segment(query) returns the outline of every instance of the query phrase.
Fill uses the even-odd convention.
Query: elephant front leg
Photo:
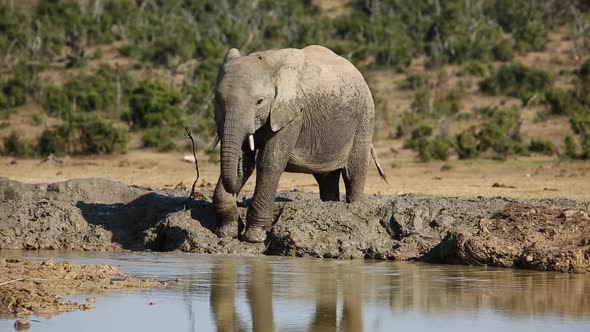
[[[237,238],[238,234],[239,226],[238,222],[239,216],[235,197],[225,190],[221,177],[220,175],[213,196],[213,204],[217,223],[215,233],[220,237],[228,237]],[[243,169],[244,174],[241,188],[243,187],[253,172],[255,163],[254,158],[254,152],[250,155],[244,155],[249,158],[244,158],[245,166]]]
[[[256,185],[253,197],[247,213],[247,218],[246,229],[243,235],[243,240],[255,243],[262,242],[266,239],[267,233],[271,228],[274,217],[274,202],[279,180],[281,175],[285,169],[288,161],[295,146],[301,126],[301,122],[296,120],[288,126],[273,135],[259,152],[256,162]]]
[[[238,210],[236,205],[236,201],[233,195],[227,192],[224,188],[221,177],[219,177],[213,196],[213,204],[217,223],[215,233],[220,237],[237,237],[238,233]]]

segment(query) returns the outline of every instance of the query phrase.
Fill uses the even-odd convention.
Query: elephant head
[[[306,90],[318,79],[310,77],[318,75],[319,68],[309,63],[301,50],[289,49],[256,53],[244,56],[235,48],[229,50],[219,71],[215,91],[215,118],[218,135],[221,139],[221,175],[224,187],[228,193],[237,193],[241,188],[246,168],[253,167],[255,155],[255,135],[259,129],[269,122],[271,131],[275,132],[287,125],[300,114],[305,105]]]

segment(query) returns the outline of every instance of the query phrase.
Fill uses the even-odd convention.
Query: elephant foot
[[[237,208],[233,206],[227,209],[219,209],[216,212],[217,228],[215,229],[215,233],[218,237],[223,238],[237,238],[239,231],[239,218]]]
[[[268,228],[264,227],[254,226],[248,226],[242,236],[242,240],[252,243],[259,243],[263,242],[266,238],[267,236]]]
[[[236,223],[229,223],[222,225],[218,226],[215,232],[216,235],[221,238],[237,238],[238,236],[238,224]]]

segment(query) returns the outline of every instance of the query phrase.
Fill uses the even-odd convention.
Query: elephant
[[[339,181],[342,174],[346,192],[346,202],[351,203],[363,200],[366,176],[369,162],[372,158],[382,179],[387,181],[372,144],[375,114],[373,97],[363,76],[352,63],[324,47],[313,45],[300,49],[291,48],[258,52],[244,55],[235,47],[228,51],[219,70],[214,93],[214,114],[218,138],[212,147],[220,140],[220,175],[213,196],[213,203],[217,221],[216,232],[219,237],[239,237],[248,242],[263,242],[272,226],[274,202],[279,179],[283,171],[312,174],[318,183],[321,201],[340,201]],[[238,234],[238,212],[234,195],[238,194],[255,169],[256,173],[255,190],[246,215],[246,225],[243,234]]]

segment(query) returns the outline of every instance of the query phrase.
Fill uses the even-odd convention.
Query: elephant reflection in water
[[[235,309],[236,288],[237,274],[237,265],[235,261],[225,259],[220,261],[218,265],[214,266],[212,274],[212,280],[210,298],[210,303],[216,325],[219,332],[232,331],[246,331],[248,330],[239,319]],[[263,260],[255,260],[249,263],[250,277],[247,288],[247,299],[251,309],[252,319],[252,330],[261,332],[274,331],[274,325],[272,305],[272,272],[269,265]]]
[[[313,289],[315,296],[315,313],[308,331],[337,331],[339,326],[340,331],[363,331],[362,310],[362,277],[359,269],[353,266],[342,269],[335,269],[331,266],[324,266],[320,264],[319,270],[315,270],[312,276]],[[233,331],[244,331],[248,330],[245,324],[238,317],[235,304],[236,294],[237,272],[238,267],[236,261],[223,259],[213,268],[210,298],[210,303],[218,332]],[[254,259],[248,263],[250,277],[247,283],[246,296],[252,313],[252,330],[260,332],[275,331],[273,315],[272,292],[272,273],[271,266],[264,260]],[[340,323],[338,325],[337,312],[339,285],[343,296],[343,305]]]
[[[358,268],[354,266],[350,266],[345,269],[339,271],[330,267],[321,266],[320,270],[314,274],[314,285],[316,297],[316,305],[315,314],[309,331],[337,331],[338,324],[337,319],[338,287],[338,276],[340,276],[340,288],[343,295],[343,305],[339,331],[363,331],[362,310],[362,277]]]

